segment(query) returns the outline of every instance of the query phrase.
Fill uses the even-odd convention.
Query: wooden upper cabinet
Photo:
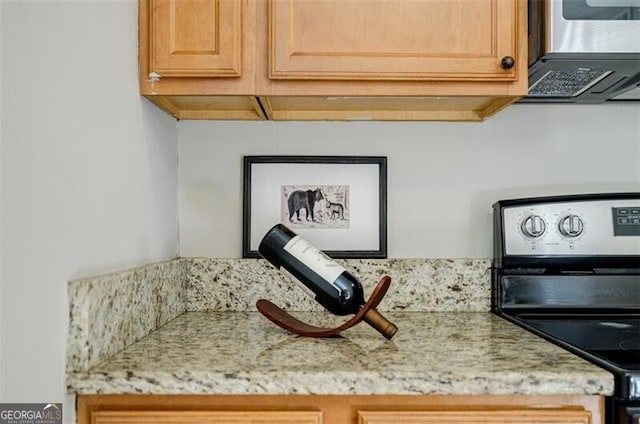
[[[527,0],[139,0],[139,71],[140,93],[178,119],[372,120],[483,120],[527,93]]]
[[[154,72],[163,77],[240,77],[242,73],[242,20],[242,2],[235,0],[150,0],[150,72]]]
[[[258,120],[266,118],[255,95],[255,80],[256,0],[139,0],[139,75],[140,93],[158,106],[178,119],[235,119]]]
[[[273,79],[438,81],[511,81],[517,78],[515,66],[502,66],[503,58],[518,58],[518,24],[527,24],[518,20],[517,0],[404,0],[400,1],[378,0],[269,0],[269,76]]]

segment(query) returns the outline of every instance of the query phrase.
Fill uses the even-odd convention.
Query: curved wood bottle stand
[[[259,299],[256,304],[257,309],[268,319],[285,330],[298,335],[310,337],[326,337],[333,336],[354,326],[364,320],[387,338],[391,339],[398,329],[394,324],[390,322],[375,309],[382,300],[386,293],[390,285],[391,280],[389,276],[383,276],[377,284],[369,299],[355,315],[347,321],[338,327],[332,328],[317,327],[303,322],[292,316],[282,309],[270,301],[263,299]]]

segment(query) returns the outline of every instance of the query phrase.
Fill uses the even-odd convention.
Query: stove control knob
[[[580,217],[576,215],[568,215],[560,220],[558,227],[560,232],[563,236],[572,238],[580,236],[583,232],[584,228],[584,223]]]
[[[546,229],[546,225],[544,220],[541,216],[537,215],[529,215],[521,224],[521,229],[524,234],[529,237],[535,238],[539,237],[544,234]]]

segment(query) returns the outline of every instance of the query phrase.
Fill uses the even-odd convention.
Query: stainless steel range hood
[[[519,102],[590,103],[601,103],[611,101],[640,101],[640,0],[529,0],[529,95]]]
[[[618,100],[623,101],[627,100],[640,101],[640,86],[639,86],[634,89],[627,91],[626,91],[621,94],[615,96],[610,100]]]

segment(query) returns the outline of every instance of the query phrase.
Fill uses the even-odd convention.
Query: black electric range
[[[494,254],[492,270],[492,306],[493,312],[610,371],[615,376],[615,393],[606,399],[606,424],[640,424],[640,193],[608,193],[505,200],[494,203]]]

